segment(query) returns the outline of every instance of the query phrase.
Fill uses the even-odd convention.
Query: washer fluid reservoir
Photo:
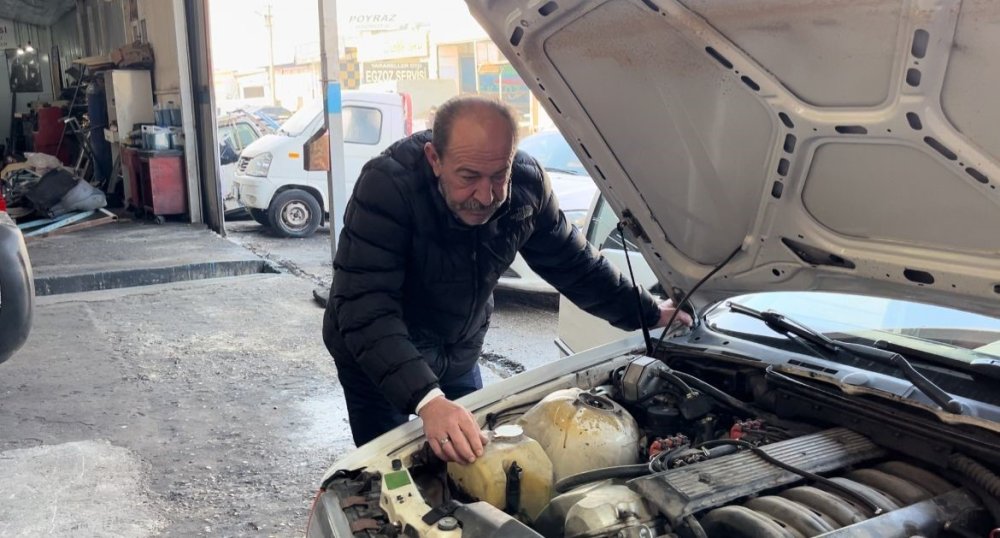
[[[638,440],[640,435],[638,425],[633,417],[621,406],[605,396],[590,393],[578,388],[572,388],[554,392],[543,399],[520,418],[519,422],[528,436],[538,441],[553,464],[556,482],[572,475],[596,469],[638,463]]]
[[[484,448],[484,454],[471,464],[465,465],[452,462],[448,463],[448,474],[463,491],[506,512],[532,520],[538,516],[551,499],[554,481],[552,463],[537,441],[525,435],[522,427],[515,425],[502,425],[487,434],[492,438]]]

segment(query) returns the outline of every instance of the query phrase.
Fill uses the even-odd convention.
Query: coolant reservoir
[[[554,392],[543,399],[520,418],[519,422],[528,436],[538,441],[553,464],[556,482],[572,475],[600,468],[638,463],[638,450],[639,428],[633,417],[621,406],[607,397],[586,392],[576,387]]]
[[[484,454],[471,464],[465,465],[452,462],[448,464],[448,472],[453,481],[466,493],[509,513],[513,511],[508,505],[508,499],[519,506],[516,512],[530,520],[536,518],[552,497],[553,481],[553,466],[545,452],[537,441],[524,434],[522,427],[515,425],[502,425],[492,432],[490,443],[484,447]]]

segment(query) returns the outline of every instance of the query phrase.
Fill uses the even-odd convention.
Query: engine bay
[[[539,400],[513,405],[485,414],[484,426],[491,439],[484,455],[471,465],[446,464],[437,459],[425,443],[392,459],[391,469],[340,471],[328,480],[324,488],[335,493],[356,537],[423,536],[625,538],[878,536],[883,537],[947,536],[993,538],[991,530],[1000,525],[1000,481],[988,465],[958,452],[933,460],[906,448],[907,436],[894,435],[888,425],[878,436],[845,425],[844,417],[805,421],[782,411],[794,405],[771,387],[758,367],[722,367],[693,359],[666,362],[640,355],[601,375],[577,377],[592,381],[552,391]],[[884,439],[898,439],[896,446]]]

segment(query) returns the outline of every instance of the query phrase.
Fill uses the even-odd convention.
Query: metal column
[[[340,50],[337,17],[337,0],[319,0],[319,13],[321,40],[321,55],[323,67],[324,107],[326,114],[326,127],[330,136],[330,169],[328,173],[328,192],[330,207],[330,231],[331,253],[335,257],[337,246],[337,241],[342,227],[347,198],[346,185],[346,174],[343,147],[342,101],[340,79]]]

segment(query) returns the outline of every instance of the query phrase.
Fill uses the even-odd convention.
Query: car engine
[[[403,461],[393,462],[394,472],[383,476],[363,471],[334,478],[328,486],[336,492],[357,536],[489,536],[590,538],[719,537],[749,538],[989,536],[996,523],[1000,478],[969,457],[961,456],[964,468],[921,461],[849,428],[828,424],[809,424],[782,418],[758,379],[745,379],[743,391],[734,390],[731,380],[717,379],[726,392],[707,382],[713,372],[686,373],[649,357],[638,357],[612,372],[606,382],[591,387],[556,390],[529,408],[487,415],[487,428],[493,438],[484,456],[471,465],[443,464],[425,447],[413,455],[404,470]],[[416,491],[433,509],[407,513],[405,492]],[[414,490],[394,488],[398,473],[412,478]],[[432,531],[418,534],[414,517]],[[754,404],[731,394],[744,392]]]

